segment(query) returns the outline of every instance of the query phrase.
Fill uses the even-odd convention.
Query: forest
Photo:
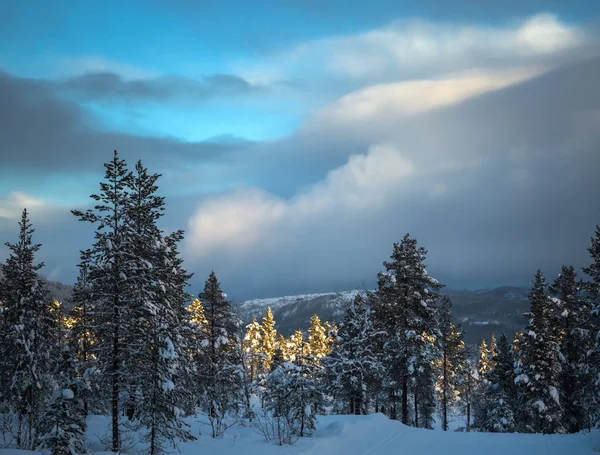
[[[377,279],[377,290],[360,292],[347,306],[340,321],[323,321],[313,315],[307,332],[298,330],[288,337],[280,335],[271,310],[244,326],[214,273],[209,274],[200,293],[189,292],[190,271],[186,270],[179,250],[184,231],[165,232],[158,226],[167,206],[158,192],[159,174],[152,174],[139,160],[132,169],[116,153],[105,165],[105,176],[88,210],[72,210],[73,216],[91,226],[89,248],[81,251],[78,277],[69,303],[50,298],[35,255],[40,248],[27,209],[23,210],[6,262],[0,266],[0,447],[30,450],[47,449],[54,455],[86,454],[85,432],[89,415],[110,415],[111,426],[102,443],[113,453],[127,449],[132,432],[144,439],[150,455],[168,452],[180,443],[202,437],[192,432],[186,419],[194,415],[207,423],[212,438],[219,438],[235,425],[252,426],[274,445],[292,444],[315,433],[318,414],[381,414],[410,426],[433,429],[436,418],[446,431],[450,413],[464,416],[464,431],[519,433],[576,433],[598,427],[600,276],[600,227],[596,227],[589,249],[590,265],[581,272],[566,264],[556,278],[547,280],[540,269],[534,274],[529,295],[530,311],[523,317],[523,327],[512,340],[501,333],[472,350],[464,341],[464,330],[453,318],[451,298],[444,295],[444,285],[428,274],[426,264],[427,250],[407,233],[394,246]]]

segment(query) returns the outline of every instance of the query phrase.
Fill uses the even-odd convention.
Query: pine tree
[[[327,338],[327,334],[325,326],[321,322],[319,317],[315,314],[310,318],[310,326],[308,330],[308,343],[307,350],[310,355],[318,361],[323,357],[329,354],[329,344]]]
[[[178,440],[189,440],[191,436],[183,419],[184,409],[190,407],[191,365],[187,358],[188,348],[184,306],[189,297],[185,289],[190,276],[182,267],[182,262],[178,252],[178,245],[183,239],[183,231],[178,231],[165,236],[157,225],[157,221],[164,213],[164,199],[156,194],[159,174],[149,174],[139,160],[129,184],[131,200],[128,216],[130,220],[128,235],[133,248],[137,271],[136,280],[133,285],[134,303],[128,314],[137,316],[127,335],[129,361],[135,368],[135,373],[128,376],[131,413],[139,429],[144,427],[150,455],[164,453],[166,442],[175,447]]]
[[[592,309],[592,317],[588,324],[588,328],[594,338],[594,343],[588,357],[589,371],[593,378],[594,386],[594,393],[588,398],[587,411],[595,427],[600,427],[600,323],[600,225],[597,225],[594,235],[591,239],[591,244],[588,250],[590,254],[592,261],[590,265],[582,270],[590,279],[583,284],[588,294],[587,299]]]
[[[251,323],[246,326],[246,332],[243,341],[243,353],[246,360],[246,364],[250,383],[254,383],[262,374],[264,370],[263,364],[265,364],[262,349],[262,332],[260,324],[259,325],[255,317]]]
[[[275,350],[277,333],[276,333],[274,317],[269,306],[267,308],[265,314],[262,320],[261,329],[261,352],[264,357],[264,367],[267,372],[270,368],[271,360],[274,354]]]
[[[515,381],[520,385],[522,396],[523,415],[521,424],[527,432],[541,433],[560,433],[565,431],[562,422],[563,412],[559,394],[561,369],[560,354],[554,329],[551,325],[551,305],[542,271],[537,271],[529,297],[531,306],[529,323],[521,341],[518,363],[518,375]]]
[[[502,334],[497,345],[496,354],[493,358],[494,364],[493,369],[487,373],[487,383],[486,394],[487,396],[485,414],[483,421],[479,423],[478,427],[484,431],[493,432],[514,432],[516,428],[516,408],[518,404],[517,397],[517,391],[515,383],[514,366],[514,358],[513,353],[504,334]]]
[[[386,386],[392,401],[391,406],[395,409],[398,393],[401,398],[401,420],[405,425],[409,422],[408,396],[410,383],[420,371],[416,361],[425,360],[428,356],[428,338],[437,338],[437,332],[434,303],[442,286],[439,282],[428,275],[424,263],[427,252],[423,247],[417,247],[417,241],[407,234],[399,244],[395,243],[390,262],[383,262],[387,272],[378,274],[378,287],[375,313],[377,324],[388,332],[388,340],[384,345],[385,362],[388,372]],[[421,391],[415,398],[417,409],[419,395],[427,397],[434,394],[434,390]],[[431,383],[427,380],[423,382],[421,377],[423,387],[429,387]],[[391,416],[396,418],[395,411]]]
[[[82,221],[96,225],[95,242],[87,254],[89,271],[88,275],[94,301],[88,312],[90,323],[94,328],[96,341],[92,346],[93,354],[98,360],[101,388],[109,393],[111,419],[111,451],[118,452],[121,448],[119,419],[121,408],[120,395],[128,390],[128,377],[135,365],[130,355],[138,350],[137,341],[130,347],[129,325],[133,320],[132,307],[135,303],[137,263],[129,235],[130,213],[130,198],[129,189],[132,177],[128,171],[124,160],[119,159],[116,150],[112,160],[105,164],[105,181],[100,183],[100,195],[90,195],[97,204],[94,209],[83,212],[75,210],[71,212]]]
[[[203,367],[198,372],[198,382],[202,391],[201,405],[210,420],[213,437],[221,436],[230,424],[228,420],[229,415],[237,412],[238,405],[241,401],[243,386],[241,382],[242,370],[241,360],[235,346],[241,344],[237,338],[239,321],[233,312],[230,302],[226,300],[226,296],[222,291],[213,271],[205,283],[204,289],[198,298],[203,302],[205,315],[207,322],[204,337],[201,343],[203,360]]]
[[[81,378],[86,386],[80,391],[86,417],[92,407],[92,411],[101,411],[101,405],[91,392],[98,392],[95,377],[98,371],[95,358],[92,354],[92,346],[94,342],[94,331],[91,325],[89,315],[90,306],[94,304],[88,274],[87,254],[83,253],[79,269],[79,276],[73,288],[72,299],[73,306],[68,321],[69,329],[69,345],[75,360],[76,375]]]
[[[480,377],[485,383],[487,374],[493,369],[493,364],[492,360],[493,356],[493,352],[485,339],[483,339],[479,347],[479,354],[477,368]]]
[[[2,267],[3,278],[0,284],[5,309],[3,313],[4,321],[0,356],[3,360],[2,378],[3,397],[9,408],[17,417],[16,448],[21,449],[33,449],[37,444],[39,423],[45,400],[51,388],[50,363],[56,345],[54,321],[50,312],[49,300],[44,285],[37,272],[44,264],[35,264],[35,256],[41,245],[32,243],[33,229],[28,216],[28,212],[24,208],[19,226],[19,238],[16,244],[6,243],[11,253]]]
[[[439,402],[441,406],[442,428],[444,431],[448,431],[448,408],[454,405],[458,400],[459,396],[458,389],[465,361],[464,354],[464,345],[462,329],[460,326],[455,326],[452,322],[452,300],[448,297],[444,296],[441,301],[439,316],[440,340],[440,349],[442,355],[438,388],[439,394]]]
[[[305,340],[304,332],[301,330],[296,330],[285,342],[285,348],[283,349],[284,357],[288,360],[296,363],[304,361],[308,353],[308,349]]]
[[[204,309],[202,303],[199,299],[194,299],[190,305],[185,308],[189,313],[189,320],[194,324],[200,327],[206,325],[207,322],[204,313]]]
[[[564,411],[564,425],[567,432],[575,433],[580,431],[586,427],[586,413],[593,386],[588,373],[588,360],[587,353],[593,346],[589,323],[590,319],[590,307],[589,302],[582,294],[582,283],[577,279],[577,275],[573,266],[563,266],[560,274],[551,286],[550,291],[558,301],[561,311],[557,318],[556,325],[560,333],[560,348],[564,360],[562,368],[560,393]]]
[[[43,434],[41,438],[41,448],[48,448],[53,455],[79,455],[87,453],[85,437],[86,425],[86,413],[81,395],[81,390],[86,387],[77,376],[75,365],[75,359],[67,343],[63,345],[61,355],[61,359],[56,371],[54,392],[47,406],[41,427]]]
[[[373,391],[375,383],[380,379],[383,373],[383,368],[378,354],[377,343],[384,333],[375,329],[373,323],[372,311],[366,299],[359,294],[351,301],[347,303],[343,322],[340,326],[337,335],[337,341],[333,350],[324,360],[324,364],[327,370],[330,387],[332,394],[346,403],[346,412],[353,414],[368,414],[368,392]]]

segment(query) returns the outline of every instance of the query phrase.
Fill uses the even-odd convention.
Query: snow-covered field
[[[296,454],[331,455],[393,455],[397,454],[416,455],[455,455],[582,455],[600,452],[600,434],[596,431],[587,434],[563,435],[496,434],[431,431],[407,427],[380,414],[367,416],[323,416],[319,418],[317,432],[313,437],[300,439],[294,446],[278,446],[268,443],[252,427],[237,427],[229,429],[223,437],[214,440],[207,435],[209,429],[196,420],[190,421],[194,433],[199,439],[180,445],[180,450],[183,455],[209,454],[214,455],[292,455]],[[90,417],[88,435],[91,450],[96,453],[106,450],[99,440],[108,429],[109,420],[105,417]],[[0,455],[25,455],[24,451],[0,450]],[[142,451],[145,447],[139,444],[126,450],[132,454]],[[201,431],[206,434],[198,436]]]

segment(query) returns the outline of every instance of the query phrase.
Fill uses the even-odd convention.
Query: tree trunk
[[[119,333],[119,320],[118,297],[119,296],[115,295],[113,313],[113,342],[112,375],[112,451],[116,453],[120,450],[119,419],[119,376],[118,372],[119,368],[119,341],[118,337]]]
[[[443,391],[442,395],[443,419],[443,431],[448,431],[447,408],[447,401],[448,379],[447,363],[448,361],[447,357],[447,353],[444,349],[443,362]]]
[[[401,420],[403,424],[408,425],[408,379],[406,375],[402,378],[402,387],[401,408],[402,416]]]

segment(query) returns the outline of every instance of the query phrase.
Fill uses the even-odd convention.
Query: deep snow
[[[251,427],[231,427],[223,437],[216,439],[211,438],[207,427],[195,419],[189,421],[193,432],[199,439],[183,444],[179,447],[183,455],[211,454],[218,455],[297,455],[301,454],[328,455],[391,455],[396,454],[419,455],[453,454],[464,455],[582,455],[600,452],[600,433],[596,431],[587,434],[565,435],[494,434],[485,433],[443,432],[439,430],[426,430],[407,427],[380,414],[366,416],[319,416],[317,433],[309,438],[302,438],[293,446],[277,446],[267,442]],[[89,419],[88,437],[92,451],[98,453],[106,450],[99,440],[107,433],[109,422],[108,417],[94,416]],[[0,450],[0,455],[26,455],[26,451]],[[128,453],[134,454],[145,448],[143,443],[127,449]]]

